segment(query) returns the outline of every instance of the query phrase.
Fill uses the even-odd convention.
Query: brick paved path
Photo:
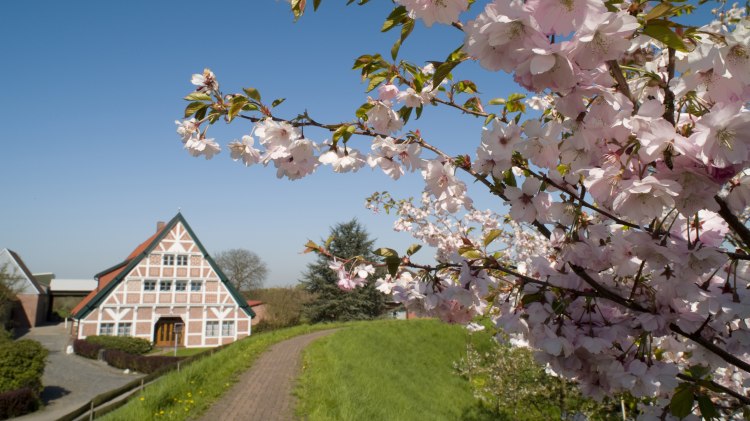
[[[335,329],[303,335],[275,344],[256,361],[249,370],[242,374],[238,382],[202,416],[201,421],[246,421],[261,420],[265,421],[284,420],[293,420],[296,400],[292,393],[296,380],[299,376],[301,369],[301,352],[309,343],[318,338],[333,333]]]

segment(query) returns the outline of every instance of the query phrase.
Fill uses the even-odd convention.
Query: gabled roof
[[[154,249],[174,226],[181,223],[212,268],[239,306],[248,315],[255,317],[254,311],[232,284],[210,256],[190,227],[182,215],[179,213],[148,239],[135,248],[125,260],[95,275],[98,280],[98,287],[83,299],[72,311],[73,317],[77,319],[84,318],[103,301],[112,290]]]
[[[12,266],[10,275],[18,275],[25,279],[26,283],[24,289],[21,293],[32,293],[45,294],[46,290],[43,286],[39,284],[34,276],[17,253],[9,249],[6,248],[0,251],[0,265],[5,264],[9,264]],[[29,291],[29,286],[31,286],[31,291]]]

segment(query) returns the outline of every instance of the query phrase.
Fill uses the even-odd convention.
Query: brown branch
[[[720,197],[717,195],[713,198],[719,205],[720,208],[718,213],[727,223],[730,227],[737,235],[746,247],[750,247],[750,231],[737,217],[729,208],[726,202]]]
[[[465,113],[473,115],[479,117],[487,117],[491,114],[488,113],[471,110],[459,105],[452,101],[447,101],[437,98],[433,98],[432,101],[448,106],[458,109]]]
[[[700,335],[699,332],[688,333],[672,322],[669,326],[670,330],[689,339],[705,348],[729,363],[746,372],[750,373],[750,364],[738,358],[732,354],[721,348]]]
[[[663,117],[674,126],[675,124],[675,96],[669,87],[669,83],[675,77],[675,49],[670,47],[668,50],[668,80],[663,84],[662,89],[664,90],[665,98],[665,111]]]
[[[696,379],[696,378],[683,374],[678,374],[677,377],[683,380],[685,380],[710,389],[717,389],[733,397],[738,400],[745,405],[750,405],[750,397],[741,394],[735,391],[717,383],[711,380]]]
[[[623,74],[623,71],[616,60],[610,60],[606,62],[610,69],[611,73],[617,82],[617,89],[630,100],[634,107],[634,113],[637,112],[638,106],[637,102],[629,88],[629,86]]]

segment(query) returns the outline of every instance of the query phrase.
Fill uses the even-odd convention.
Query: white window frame
[[[98,335],[101,336],[113,336],[115,332],[115,323],[105,322],[107,323],[100,323],[99,328]]]
[[[164,292],[171,292],[172,290],[172,281],[170,280],[161,280],[159,283],[159,291]],[[163,286],[168,285],[167,289]]]
[[[187,281],[182,280],[178,280],[176,281],[175,282],[175,292],[186,292],[187,288]]]
[[[131,336],[132,328],[132,323],[128,322],[124,322],[122,323],[118,323],[117,328],[117,336]]]
[[[193,292],[201,292],[203,288],[203,282],[198,280],[191,280],[190,283],[190,291]]]
[[[235,334],[235,322],[233,321],[222,321],[221,328],[221,332],[222,336],[227,337],[233,337]]]
[[[148,292],[152,292],[156,291],[156,287],[157,281],[155,280],[145,280],[143,286],[143,291]]]
[[[174,266],[175,262],[175,256],[171,254],[164,254],[162,258],[162,265],[165,266]]]
[[[177,255],[175,260],[175,264],[178,266],[187,266],[188,264],[188,255]]]
[[[208,337],[218,337],[220,332],[220,326],[219,321],[206,321],[205,324],[205,336]]]

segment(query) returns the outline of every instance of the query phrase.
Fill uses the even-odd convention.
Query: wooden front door
[[[157,321],[156,325],[154,342],[156,347],[162,347],[175,346],[175,338],[178,342],[178,346],[182,344],[184,335],[180,335],[176,339],[175,326],[176,323],[182,323],[181,319],[177,318],[162,318]]]

